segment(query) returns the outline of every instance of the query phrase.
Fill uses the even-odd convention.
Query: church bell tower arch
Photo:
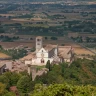
[[[42,45],[43,41],[42,38],[43,40],[42,36],[38,36],[37,38],[36,36],[36,52],[37,52],[43,47],[43,43]]]

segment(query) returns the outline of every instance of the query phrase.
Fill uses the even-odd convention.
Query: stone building
[[[6,64],[0,63],[0,74],[3,74],[5,72]]]
[[[67,62],[71,63],[74,59],[74,55],[73,57],[74,53],[73,48],[70,46],[63,46],[53,45],[49,44],[44,47],[43,46],[43,38],[41,36],[37,36],[39,37],[36,37],[36,50],[37,51],[33,52],[27,56],[26,56],[23,58],[21,59],[25,61],[25,65],[36,65],[41,66],[46,65],[47,61],[50,60],[50,63],[56,62],[57,63]]]

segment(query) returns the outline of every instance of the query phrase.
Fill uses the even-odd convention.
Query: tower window
[[[37,41],[40,41],[40,39],[37,39]]]

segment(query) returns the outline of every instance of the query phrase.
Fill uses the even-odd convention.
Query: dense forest
[[[72,85],[74,86],[64,83],[66,84],[54,84],[47,87],[45,87],[39,84],[38,86],[37,84],[35,88],[37,89],[34,90],[32,95],[29,96],[95,96],[96,94],[96,87],[90,86],[91,85],[85,86],[80,86]],[[39,90],[41,91],[38,91]]]

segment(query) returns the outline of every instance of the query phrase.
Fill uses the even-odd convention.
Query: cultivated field
[[[6,16],[6,17],[10,16],[14,16],[14,14],[0,14],[0,16]]]
[[[0,46],[1,44],[4,48],[8,49],[6,48],[15,48],[19,46],[28,47],[26,46],[31,47],[32,47],[36,44],[34,42],[30,42],[22,41],[24,42],[20,41],[22,42],[0,42]]]
[[[74,47],[74,50],[75,54],[80,55],[95,55],[95,54],[88,50],[84,48],[80,47]]]
[[[86,49],[81,47],[80,45],[76,44],[70,40],[66,37],[58,37],[58,40],[53,40],[47,39],[49,40],[43,40],[43,45],[45,46],[47,44],[51,44],[56,45],[56,44],[64,46],[72,46],[74,50],[75,54],[80,55],[96,55],[90,51]],[[23,35],[23,38],[30,38],[28,37],[32,38],[31,37],[34,39],[32,40],[21,40],[13,42],[0,42],[0,46],[1,45],[5,48],[15,48],[19,46],[28,47],[30,48],[35,47],[35,37],[33,36],[31,36],[27,35],[29,36],[25,35],[27,36]],[[48,38],[50,38],[49,36]]]
[[[0,59],[6,58],[10,58],[11,57],[5,54],[0,52]]]
[[[96,23],[96,8],[93,6],[90,7],[90,8],[87,6],[69,5],[65,6],[57,5],[44,5],[40,6],[32,4],[35,6],[29,6],[30,4],[29,5],[25,5],[21,7],[21,5],[19,5],[13,10],[8,11],[6,8],[5,8],[7,11],[8,12],[4,14],[0,14],[2,18],[2,15],[4,18],[3,18],[4,20],[3,21],[1,17],[2,29],[4,26],[4,31],[6,32],[2,35],[9,32],[9,34],[7,34],[9,37],[18,36],[21,38],[17,41],[13,42],[0,42],[0,46],[1,45],[5,48],[12,48],[17,47],[23,45],[23,47],[35,47],[35,36],[33,36],[36,31],[32,29],[30,29],[30,27],[34,27],[38,28],[38,32],[35,34],[38,35],[39,31],[41,31],[41,35],[43,34],[42,30],[44,30],[41,28],[41,29],[37,27],[42,27],[49,28],[50,28],[50,26],[53,28],[51,31],[51,29],[46,30],[43,32],[50,32],[47,34],[48,40],[44,40],[44,45],[49,44],[51,44],[66,45],[72,46],[74,48],[74,52],[78,55],[94,55],[92,52],[76,44],[70,40],[65,36],[73,27],[74,30],[73,25],[74,26],[76,26],[75,31],[73,30],[73,32],[78,31],[80,26],[81,26],[81,29],[82,29],[81,23],[80,22],[81,25],[77,22],[76,24],[71,24],[72,22],[67,24],[65,21],[81,21],[79,22],[87,21],[85,22],[89,21],[93,24],[92,26],[94,27]],[[58,37],[58,40],[51,40],[48,36],[50,33],[52,37],[54,32],[54,35],[57,34],[59,35],[59,30],[58,31],[58,33],[56,33],[57,29],[58,29],[60,29],[60,33],[63,32],[63,33],[62,37]],[[96,35],[90,33],[89,36],[95,39]],[[84,33],[86,34],[80,35],[83,37],[88,36],[88,34]],[[20,23],[21,25],[20,27],[18,24],[14,26],[14,23]],[[91,27],[90,29],[94,34],[95,32],[95,28],[91,30]],[[7,16],[11,16],[11,18],[6,18],[4,16],[9,17]],[[79,30],[83,32],[85,32],[87,30]],[[28,32],[33,35],[28,35],[27,36]],[[20,33],[23,35],[15,35],[18,34]],[[87,29],[89,28],[85,27],[83,28]],[[31,38],[34,40],[29,40]],[[57,28],[56,30],[54,30],[53,29]],[[55,26],[56,27],[53,27],[51,26]],[[85,25],[88,26],[88,24]],[[70,25],[71,25],[73,26],[69,26]],[[29,25],[29,30],[28,28]],[[27,11],[26,9],[27,7]],[[27,30],[24,30],[25,29]],[[25,34],[27,35],[24,35]]]

